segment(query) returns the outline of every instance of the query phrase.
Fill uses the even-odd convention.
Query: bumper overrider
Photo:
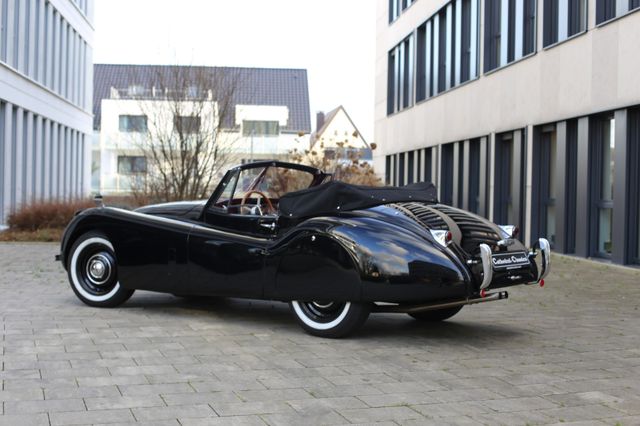
[[[539,238],[527,255],[531,265],[533,265],[539,252],[541,256],[540,264],[536,266],[537,274],[536,281],[531,283],[542,283],[544,279],[547,275],[550,269],[550,263],[551,249],[548,240],[544,238]],[[489,245],[483,243],[479,245],[482,268],[482,281],[479,287],[480,291],[486,290],[492,283],[494,274],[494,259],[493,254]]]

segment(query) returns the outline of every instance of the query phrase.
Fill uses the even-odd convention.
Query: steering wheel
[[[256,194],[262,197],[266,202],[267,208],[267,212],[275,212],[275,209],[269,198],[262,192],[257,190],[251,190],[246,192],[242,198],[240,205],[240,212],[247,202],[247,200],[251,194]],[[260,209],[259,201],[257,201],[256,206],[261,215],[263,215],[261,208]]]

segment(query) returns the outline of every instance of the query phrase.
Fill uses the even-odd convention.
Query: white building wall
[[[124,132],[119,130],[119,116],[124,115],[140,116],[146,114],[149,135],[170,134],[171,129],[157,130],[154,126],[163,124],[169,126],[173,126],[173,113],[174,101],[159,100],[103,99],[101,106],[101,127],[93,137],[91,160],[93,171],[92,186],[93,190],[105,194],[130,193],[129,175],[118,174],[118,156],[144,156],[143,144],[147,142],[148,135],[134,132]],[[242,121],[277,121],[282,128],[287,125],[289,114],[288,108],[284,106],[250,105],[237,105],[235,113],[236,129],[220,131],[218,143],[227,154],[228,166],[254,160],[286,158],[293,149],[308,149],[308,136],[289,133],[282,133],[272,136],[256,135],[252,136],[242,136]],[[211,106],[198,111],[204,129],[215,129],[214,121],[217,112],[217,104],[211,100]],[[179,108],[184,115],[189,115],[189,101],[185,101],[183,106]],[[198,110],[203,107],[199,103]]]
[[[90,187],[90,162],[86,161],[90,154],[92,79],[91,52],[94,30],[92,24],[93,0],[0,0],[0,226],[5,223],[8,214],[22,205],[47,199],[72,199],[86,195]]]

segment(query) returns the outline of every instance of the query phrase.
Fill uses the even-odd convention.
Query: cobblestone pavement
[[[50,244],[0,244],[0,328],[2,335],[0,354],[0,425],[78,425],[82,424],[215,425],[339,424],[380,422],[390,425],[500,424],[515,425],[536,424],[625,425],[640,424],[640,272],[556,256],[546,287],[520,287],[510,290],[510,300],[466,307],[448,323],[422,325],[405,315],[372,315],[360,333],[346,340],[325,340],[304,335],[285,304],[236,300],[187,301],[168,295],[139,292],[119,309],[88,308],[75,298],[60,265],[52,260],[59,246]]]

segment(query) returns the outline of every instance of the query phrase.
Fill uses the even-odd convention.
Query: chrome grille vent
[[[421,203],[413,202],[406,202],[402,203],[396,203],[391,205],[391,206],[412,216],[416,219],[423,225],[429,229],[438,230],[449,230],[448,226],[438,213],[433,210],[430,206]]]
[[[459,228],[462,235],[461,244],[463,249],[470,254],[475,255],[479,253],[479,244],[484,243],[492,246],[496,245],[501,238],[495,229],[472,215],[462,210],[443,205],[437,205],[434,208],[450,217],[456,224]]]

